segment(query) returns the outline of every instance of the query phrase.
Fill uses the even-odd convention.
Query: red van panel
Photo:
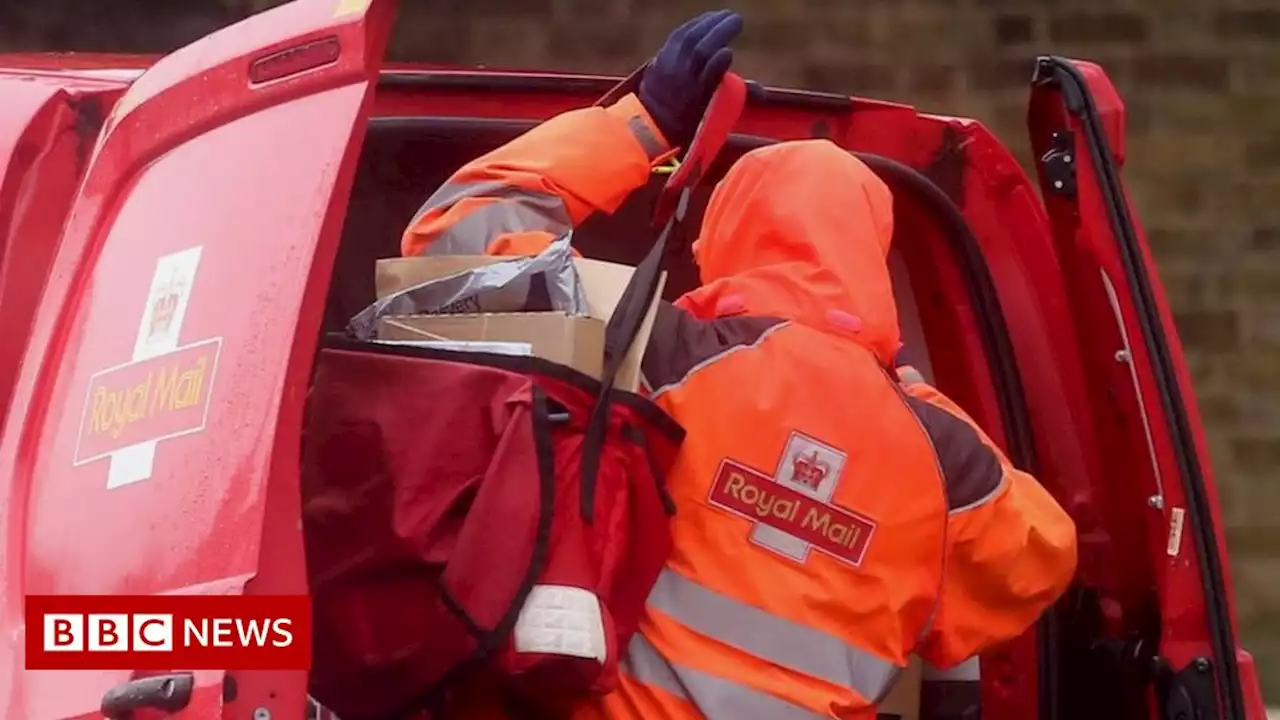
[[[108,111],[125,87],[123,83],[0,72],[0,94],[6,112],[0,114],[0,324],[6,342],[0,345],[0,429],[4,426],[11,395],[32,322],[71,202]]]
[[[1092,64],[1045,56],[1038,62],[1029,115],[1029,127],[1068,302],[1084,384],[1076,403],[1086,403],[1093,429],[1092,463],[1098,474],[1080,502],[1095,527],[1081,527],[1081,572],[1088,574],[1097,596],[1099,631],[1128,643],[1117,659],[1132,656],[1151,679],[1160,715],[1258,720],[1265,717],[1251,661],[1238,647],[1225,544],[1217,494],[1189,372],[1148,244],[1122,180],[1126,115],[1117,91],[1102,69]],[[1081,680],[1081,685],[1099,695],[1099,683]]]
[[[94,717],[105,691],[140,677],[137,673],[41,673],[22,670],[23,594],[306,593],[297,486],[301,412],[331,266],[370,101],[395,4],[392,0],[299,0],[219,31],[158,61],[116,102],[75,199],[37,315],[0,445],[3,521],[0,671],[4,718]],[[305,673],[242,673],[233,679],[218,671],[195,674],[195,689],[184,713],[192,718],[245,717],[263,707],[274,717],[304,717]]]

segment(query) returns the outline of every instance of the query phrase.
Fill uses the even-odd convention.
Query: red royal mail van
[[[162,58],[0,57],[0,522],[0,714],[10,720],[99,717],[103,694],[133,683],[140,708],[154,703],[141,672],[27,672],[23,659],[23,594],[136,593],[307,593],[299,497],[299,438],[312,364],[325,330],[335,330],[373,298],[373,262],[397,254],[400,231],[422,201],[454,168],[557,112],[592,103],[616,78],[383,66],[395,0],[298,0],[248,19]],[[748,148],[785,139],[824,136],[864,157],[896,193],[895,273],[909,361],[971,412],[1017,464],[1042,479],[1074,517],[1080,532],[1079,574],[1069,594],[1027,635],[952,676],[925,673],[921,717],[981,717],[991,720],[1121,718],[1264,720],[1255,667],[1238,641],[1218,502],[1190,377],[1141,225],[1123,187],[1125,110],[1105,72],[1091,64],[1044,57],[1031,83],[1028,127],[1038,164],[1034,182],[1002,143],[976,121],[920,113],[907,106],[833,95],[770,89],[753,96],[713,176]],[[303,718],[307,709],[303,672],[197,672],[189,692],[160,704],[186,718]],[[612,217],[596,217],[580,234],[584,254],[635,263],[651,241],[647,218],[656,183]],[[131,407],[125,377],[147,367],[179,377],[159,409]],[[673,295],[695,281],[687,262],[667,282]]]

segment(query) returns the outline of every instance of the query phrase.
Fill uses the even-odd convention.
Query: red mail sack
[[[303,519],[314,616],[312,696],[344,720],[405,715],[423,711],[441,718],[469,687],[494,687],[526,706],[552,705],[614,688],[617,663],[670,549],[669,515],[674,511],[663,482],[684,433],[656,406],[637,395],[603,388],[600,381],[541,359],[336,340],[320,352],[310,398],[303,445]]]

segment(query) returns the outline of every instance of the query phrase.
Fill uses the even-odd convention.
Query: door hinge
[[[1199,656],[1182,669],[1175,672],[1165,657],[1156,657],[1153,661],[1154,676],[1160,720],[1218,720],[1219,716],[1217,703],[1213,664],[1210,659]]]
[[[1043,155],[1040,159],[1047,185],[1047,191],[1057,195],[1074,198],[1076,191],[1076,153],[1073,133],[1066,130],[1052,132],[1052,148]]]

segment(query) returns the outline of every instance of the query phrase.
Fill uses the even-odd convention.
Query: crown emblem
[[[798,455],[793,459],[792,476],[792,482],[800,484],[812,490],[817,490],[825,478],[830,468],[829,464],[821,460],[819,453],[815,450],[808,455]]]
[[[164,285],[160,289],[152,303],[151,321],[147,337],[168,333],[173,323],[181,295],[182,285],[175,275]]]

